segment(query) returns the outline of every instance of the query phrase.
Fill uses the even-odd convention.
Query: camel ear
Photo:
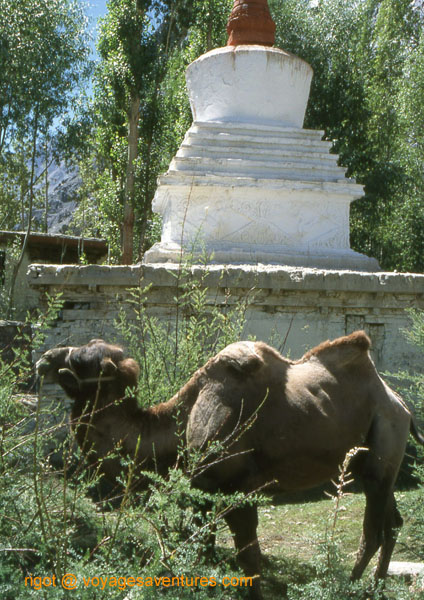
[[[61,386],[67,391],[71,392],[75,392],[79,391],[80,386],[77,378],[71,370],[67,368],[63,368],[58,370],[58,381]]]
[[[111,358],[103,358],[100,365],[102,374],[109,376],[113,375],[117,372],[117,367]]]
[[[123,359],[119,364],[119,370],[121,374],[122,379],[125,383],[127,387],[135,388],[137,385],[140,372],[140,368],[138,364],[135,360],[131,358]]]

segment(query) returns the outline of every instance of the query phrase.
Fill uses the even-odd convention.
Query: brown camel
[[[135,459],[142,470],[156,470],[163,475],[175,463],[178,451],[176,434],[177,430],[174,407],[175,402],[164,403],[146,410],[141,410],[132,391],[136,388],[140,371],[138,363],[130,358],[126,358],[121,347],[105,343],[103,340],[95,339],[80,347],[59,347],[48,351],[37,361],[36,372],[45,382],[58,383],[73,401],[71,407],[71,423],[79,445],[91,466],[99,466],[108,481],[114,485],[116,490],[121,487],[117,482],[122,474],[121,456]],[[147,481],[136,481],[133,488],[144,487]]]
[[[376,578],[385,577],[402,519],[396,507],[394,487],[409,433],[424,446],[424,438],[417,430],[410,412],[402,400],[379,376],[369,355],[370,341],[364,332],[358,331],[349,336],[322,343],[295,362],[287,359],[262,342],[240,342],[231,345],[209,360],[171,400],[146,410],[140,409],[130,395],[124,396],[125,388],[137,385],[138,365],[130,358],[125,359],[122,349],[97,339],[80,348],[59,348],[48,351],[37,363],[38,374],[59,383],[74,401],[72,417],[90,425],[76,427],[80,445],[87,443],[96,457],[106,456],[117,443],[125,455],[135,457],[138,435],[142,440],[136,459],[145,468],[167,469],[175,460],[177,453],[177,416],[185,428],[188,448],[202,449],[215,439],[227,446],[227,454],[204,469],[195,482],[200,488],[227,492],[266,489],[271,492],[305,490],[334,478],[346,454],[351,448],[360,446],[366,448],[355,457],[352,471],[362,481],[366,498],[363,532],[352,578],[359,578],[375,553],[380,549]],[[225,516],[233,535],[240,562],[247,576],[260,575],[260,552],[257,536],[257,506],[248,505],[235,508]],[[109,478],[116,477],[119,461],[103,462],[103,470]],[[252,599],[261,599],[260,578],[255,578],[249,594]]]

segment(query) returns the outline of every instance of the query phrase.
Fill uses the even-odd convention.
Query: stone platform
[[[373,356],[378,368],[384,371],[395,372],[400,369],[422,372],[422,356],[418,349],[408,343],[401,330],[410,326],[407,308],[424,309],[424,274],[370,273],[271,266],[265,267],[248,265],[232,266],[212,265],[206,266],[192,266],[189,273],[205,290],[208,305],[225,307],[248,299],[244,337],[252,335],[275,346],[284,354],[296,358],[315,345],[328,338],[332,339],[359,329],[364,329],[370,335],[373,345]],[[132,314],[128,302],[130,288],[150,286],[146,299],[147,310],[159,318],[168,320],[172,324],[175,320],[179,265],[148,264],[127,267],[90,265],[83,266],[31,265],[28,275],[29,284],[39,295],[41,305],[45,300],[45,293],[52,295],[61,292],[65,304],[54,327],[49,331],[44,349],[57,345],[78,345],[86,343],[92,338],[104,337],[107,341],[120,341],[114,322],[121,308]]]

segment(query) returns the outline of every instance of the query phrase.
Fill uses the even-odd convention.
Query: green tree
[[[357,210],[362,212],[362,229],[364,220],[371,217],[372,229],[367,225],[371,251],[385,268],[390,268],[422,270],[424,264],[418,259],[417,246],[418,240],[410,227],[409,207],[414,193],[406,159],[410,152],[410,143],[403,127],[399,101],[409,83],[405,72],[406,66],[413,56],[423,28],[423,23],[412,3],[405,1],[382,0],[374,12],[374,26],[370,38],[369,61],[365,73],[366,101],[369,117],[365,134],[368,146],[369,166],[364,175],[367,195],[364,201],[358,204]],[[406,241],[407,253],[414,260],[409,260],[400,250]],[[423,232],[424,223],[422,219],[416,222]],[[419,92],[424,101],[424,87]]]
[[[422,178],[417,167],[412,174],[411,165],[423,163],[423,149],[415,142],[422,126],[419,115],[424,104],[424,87],[419,69],[424,22],[424,15],[418,3],[412,3],[407,0],[322,0],[312,5],[308,0],[287,0],[283,3],[271,0],[270,4],[277,24],[277,45],[305,58],[315,69],[305,126],[315,129],[324,129],[327,139],[334,140],[334,151],[340,154],[340,162],[348,168],[348,175],[365,185],[365,197],[353,204],[351,214],[351,242],[353,248],[377,258],[383,268],[420,271],[424,268],[422,248],[424,233]]]
[[[399,159],[401,167],[406,175],[406,183],[401,191],[401,197],[403,201],[394,207],[394,213],[389,234],[396,243],[395,252],[399,262],[396,266],[409,271],[417,270],[424,271],[424,171],[423,166],[424,158],[424,33],[422,30],[419,40],[411,49],[403,67],[403,85],[398,95],[397,102],[399,113],[399,128],[400,132]]]
[[[138,153],[138,130],[140,114],[140,89],[143,82],[144,66],[148,61],[147,53],[150,45],[145,43],[146,25],[145,19],[146,5],[140,0],[110,0],[108,7],[108,14],[102,23],[98,48],[102,61],[98,74],[104,86],[104,91],[114,100],[120,129],[127,128],[127,159],[124,166],[126,172],[122,177],[123,191],[122,263],[129,264],[132,260],[132,239],[134,223],[135,169]]]
[[[168,2],[124,0],[115,0],[108,5],[108,13],[102,24],[99,46],[101,60],[95,75],[94,96],[91,107],[93,119],[91,131],[87,138],[90,149],[85,159],[84,171],[85,183],[77,221],[84,222],[87,231],[112,235],[111,244],[115,260],[126,262],[140,256],[151,243],[156,221],[152,215],[151,206],[158,175],[166,169],[191,121],[191,113],[185,89],[184,71],[187,65],[206,50],[226,42],[225,25],[230,10],[231,0],[188,1]],[[96,205],[97,210],[90,210],[90,205]]]
[[[97,132],[99,144],[97,148],[110,164],[111,183],[119,193],[119,202],[122,206],[122,249],[121,262],[127,264],[133,261],[133,247],[135,210],[138,217],[138,232],[142,246],[150,213],[151,195],[151,154],[160,85],[166,71],[166,64],[170,49],[180,37],[186,35],[186,23],[190,18],[189,3],[184,1],[174,2],[158,2],[150,0],[111,0],[108,5],[108,12],[102,23],[98,47],[101,59],[96,75],[95,109],[97,113]],[[103,135],[112,128],[112,135]]]
[[[16,273],[22,260],[33,223],[33,209],[36,196],[37,171],[36,164],[43,137],[47,141],[57,118],[66,110],[75,94],[75,89],[83,77],[87,75],[88,53],[86,27],[87,21],[80,3],[70,0],[0,0],[0,14],[2,18],[0,24],[0,180],[8,182],[2,192],[5,210],[13,219],[19,209],[23,218],[22,225],[26,224],[26,233],[20,258],[15,269]],[[17,224],[4,214],[3,226],[11,227]],[[10,309],[13,302],[14,279],[12,278],[10,293]]]
[[[88,55],[86,26],[87,20],[80,4],[72,0],[0,0],[0,13],[3,17],[0,23],[0,152],[1,154],[22,130],[36,124],[39,128],[43,119],[50,125],[66,109],[86,68]]]

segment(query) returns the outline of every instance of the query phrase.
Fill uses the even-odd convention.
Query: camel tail
[[[401,396],[387,385],[384,381],[380,378],[387,391],[406,409],[410,416],[410,433],[419,444],[424,445],[424,437],[418,429],[417,425],[415,421],[414,416],[409,408]]]
[[[424,446],[424,437],[420,432],[418,429],[414,419],[413,419],[411,415],[410,429],[410,433],[418,443]]]

